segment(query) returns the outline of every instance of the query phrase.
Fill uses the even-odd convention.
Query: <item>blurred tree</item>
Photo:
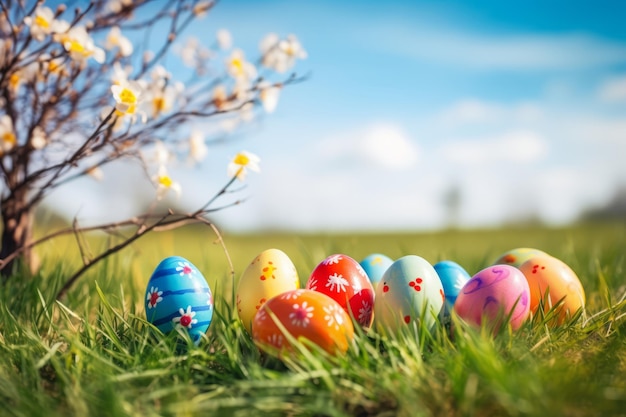
[[[227,169],[232,180],[195,213],[178,214],[171,211],[160,215],[151,211],[124,221],[87,227],[75,226],[52,233],[34,242],[32,234],[35,209],[50,192],[80,177],[102,178],[102,166],[124,159],[138,160],[155,185],[155,202],[171,192],[180,193],[180,185],[169,176],[167,166],[175,152],[187,152],[189,162],[200,163],[205,156],[210,142],[204,131],[192,129],[191,121],[211,119],[223,136],[262,112],[275,110],[281,87],[302,80],[294,74],[282,75],[293,67],[295,61],[306,57],[306,53],[293,34],[283,39],[272,33],[260,42],[260,56],[257,65],[247,60],[243,52],[233,48],[229,31],[219,30],[211,41],[190,38],[184,44],[176,41],[191,22],[208,14],[215,5],[214,1],[177,0],[162,2],[119,0],[95,0],[71,11],[62,5],[53,10],[42,2],[8,0],[0,3],[0,211],[2,218],[0,265],[4,276],[10,275],[15,259],[21,259],[33,269],[37,267],[32,249],[40,243],[63,234],[93,230],[116,231],[121,227],[129,227],[134,231],[97,256],[84,258],[84,267],[69,279],[69,285],[90,266],[152,230],[175,227],[193,221],[208,221],[204,216],[214,209],[213,204],[237,180],[243,180],[247,169],[258,169],[258,157],[245,152],[236,155]],[[178,81],[161,65],[171,53],[178,53],[180,62],[189,67],[186,82]]]

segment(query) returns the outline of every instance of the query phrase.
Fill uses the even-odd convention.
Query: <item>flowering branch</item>
[[[167,146],[187,147],[192,163],[199,163],[206,157],[209,140],[202,132],[202,125],[210,122],[221,127],[220,136],[263,114],[274,112],[281,89],[305,79],[294,74],[283,75],[307,54],[293,35],[283,38],[270,34],[261,43],[258,65],[251,64],[240,49],[233,48],[230,32],[219,30],[210,48],[191,38],[183,45],[179,41],[182,32],[213,9],[217,1],[172,0],[163,4],[141,0],[92,0],[85,8],[69,13],[62,4],[54,12],[41,1],[0,3],[0,207],[3,225],[0,268],[5,275],[15,260],[31,258],[31,250],[46,241],[71,232],[75,235],[84,260],[84,266],[71,277],[61,291],[61,297],[78,277],[100,260],[120,250],[147,233],[193,222],[209,223],[206,214],[241,202],[215,206],[216,201],[227,192],[235,181],[244,179],[247,170],[256,170],[258,159],[242,151],[229,167],[230,182],[202,207],[189,214],[169,212],[161,215],[150,212],[119,222],[82,227],[75,222],[72,227],[51,233],[38,240],[32,238],[33,211],[52,191],[84,176],[103,177],[102,167],[123,159],[137,160],[155,184],[157,202],[170,192],[182,193],[181,186],[169,176],[167,166],[175,155]],[[112,233],[124,227],[135,227],[134,234],[91,259],[84,250],[80,234],[94,229]],[[186,83],[175,80],[162,64],[169,53],[178,53],[191,75]],[[149,35],[165,28],[166,36],[154,52],[147,50]],[[212,76],[206,76],[207,68],[220,68]],[[143,37],[144,47],[139,52],[136,46]],[[133,16],[142,16],[143,21],[131,22]]]

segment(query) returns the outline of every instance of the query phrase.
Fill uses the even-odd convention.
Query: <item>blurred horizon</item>
[[[186,211],[196,209],[227,181],[226,166],[231,156],[245,148],[261,157],[261,173],[247,176],[245,189],[233,197],[247,200],[212,217],[223,229],[235,231],[291,230],[295,231],[352,230],[432,230],[450,227],[479,228],[536,221],[550,226],[567,225],[582,218],[625,218],[626,172],[622,164],[626,146],[626,2],[529,2],[514,4],[483,0],[469,3],[461,1],[309,2],[238,0],[218,3],[205,19],[192,25],[181,37],[181,45],[189,35],[211,44],[218,29],[229,29],[236,47],[241,47],[252,61],[258,54],[258,43],[268,32],[296,35],[309,55],[294,68],[298,74],[311,76],[303,83],[283,88],[277,110],[226,142],[210,147],[204,166],[188,168],[182,162],[171,174],[183,185],[181,200],[169,199],[168,204]],[[88,223],[135,215],[154,195],[149,181],[138,167],[117,165],[107,168],[102,183],[87,177],[55,193],[46,202],[46,207]],[[169,59],[162,64],[175,78],[182,70],[180,60]],[[213,126],[190,126],[209,133]]]

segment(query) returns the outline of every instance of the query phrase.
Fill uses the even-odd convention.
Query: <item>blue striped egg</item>
[[[214,309],[212,293],[207,281],[199,270],[190,261],[176,255],[162,260],[154,271],[147,285],[145,296],[145,308],[147,320],[158,328],[162,333],[168,333],[177,328],[187,330],[194,343],[199,343],[203,334],[205,334],[211,323]]]

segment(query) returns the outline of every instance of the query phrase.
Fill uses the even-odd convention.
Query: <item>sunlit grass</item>
[[[280,248],[292,258],[304,283],[310,271],[328,254],[342,252],[359,259],[372,252],[383,252],[394,258],[408,254],[418,254],[433,262],[451,258],[475,273],[507,249],[524,246],[537,247],[567,262],[579,274],[587,293],[587,311],[573,324],[557,327],[548,325],[549,317],[535,317],[515,333],[504,331],[494,338],[484,329],[472,329],[453,319],[452,331],[439,324],[431,335],[417,329],[389,338],[358,332],[354,344],[345,356],[333,358],[316,349],[301,349],[302,357],[281,362],[258,351],[230,309],[232,279],[225,256],[208,229],[190,229],[145,241],[90,271],[60,304],[53,300],[54,290],[72,270],[69,248],[62,256],[44,255],[45,265],[40,275],[31,280],[14,279],[0,289],[0,415],[32,416],[219,415],[513,415],[626,415],[626,311],[624,271],[626,242],[623,224],[547,230],[543,229],[419,234],[298,236],[286,234],[247,236],[224,235],[237,278],[256,254],[270,247]],[[184,255],[204,272],[216,294],[216,315],[205,340],[198,346],[175,335],[163,336],[145,320],[142,304],[145,287],[153,268],[165,255]]]

